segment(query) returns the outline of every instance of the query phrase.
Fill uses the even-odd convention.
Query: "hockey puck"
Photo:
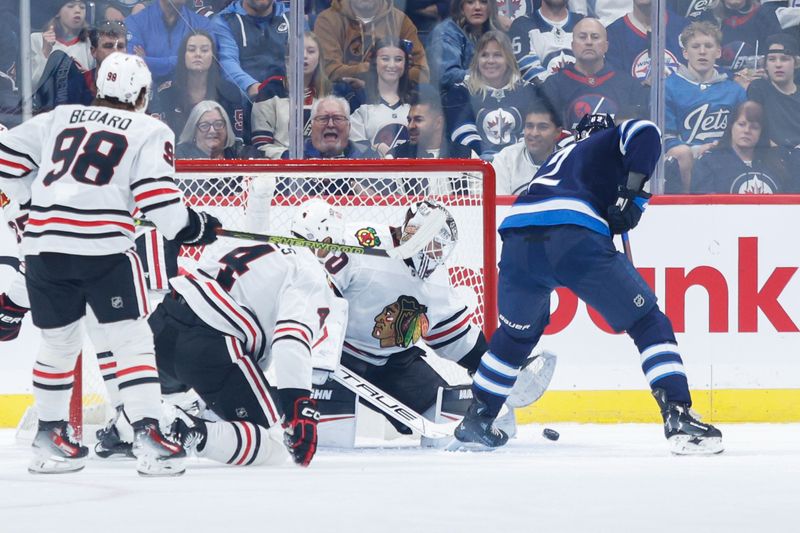
[[[559,439],[560,435],[557,431],[554,430],[549,428],[545,428],[542,433],[543,436],[547,439],[552,441],[556,441]]]

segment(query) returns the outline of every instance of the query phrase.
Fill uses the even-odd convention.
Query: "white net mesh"
[[[457,289],[474,308],[472,319],[477,326],[495,322],[492,301],[487,306],[484,285],[494,287],[494,220],[486,220],[486,212],[494,213],[494,178],[490,165],[477,161],[442,161],[381,161],[377,163],[354,161],[245,163],[179,162],[176,180],[189,205],[217,216],[226,229],[278,235],[289,235],[290,224],[298,206],[311,197],[321,197],[342,210],[345,222],[373,222],[398,226],[403,223],[407,208],[424,199],[434,199],[444,205],[453,216],[458,227],[459,241],[447,264],[451,285]],[[94,357],[86,357],[83,382],[84,404],[92,406],[91,413],[105,413],[98,407],[106,393]],[[455,365],[431,357],[431,362],[452,383],[465,382],[466,374]],[[182,261],[196,260],[203,251],[197,248],[183,248]]]

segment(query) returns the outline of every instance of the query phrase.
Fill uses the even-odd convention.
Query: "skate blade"
[[[183,459],[178,460],[174,459],[168,460],[162,460],[147,458],[139,458],[137,465],[137,471],[141,477],[176,477],[185,474],[185,468]]]
[[[695,441],[696,438],[688,435],[677,435],[669,438],[670,450],[673,455],[713,455],[722,453],[724,448],[721,437],[710,437]]]
[[[455,438],[453,438],[451,442],[444,449],[450,452],[491,452],[497,449],[499,447],[488,447],[483,444],[474,442],[462,442]]]
[[[28,468],[28,472],[32,474],[59,474],[77,472],[85,468],[86,458],[76,459],[64,459],[42,458],[37,457],[30,462]]]

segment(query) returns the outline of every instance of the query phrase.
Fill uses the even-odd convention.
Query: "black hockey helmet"
[[[591,114],[587,113],[582,118],[577,125],[575,129],[576,135],[579,140],[586,138],[595,132],[614,127],[615,124],[610,114],[603,113]]]

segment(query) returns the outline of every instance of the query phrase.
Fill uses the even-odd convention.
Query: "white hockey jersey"
[[[144,114],[102,107],[63,105],[48,113],[39,115],[7,132],[0,133],[0,186],[20,203],[30,202],[30,213],[22,243],[23,255],[33,255],[43,252],[56,252],[75,255],[97,256],[123,252],[133,247],[135,229],[131,214],[137,206],[170,240],[188,224],[188,213],[182,199],[182,194],[174,182],[174,135],[165,124]]]
[[[274,364],[278,389],[295,388],[310,390],[312,371],[312,349],[323,342],[341,345],[342,333],[325,327],[330,314],[333,323],[346,323],[347,306],[345,301],[334,295],[324,271],[309,250],[270,244],[245,244],[241,241],[223,238],[203,252],[199,263],[190,273],[170,279],[170,283],[199,317],[212,328],[239,339],[247,353],[265,370]]]
[[[408,140],[407,119],[410,108],[409,104],[398,103],[393,106],[382,100],[378,103],[361,105],[351,116],[351,130],[349,139],[354,142],[369,143],[370,147],[375,148],[382,144],[391,149]]]
[[[496,174],[496,195],[518,195],[525,192],[529,183],[544,161],[538,163],[534,161],[523,139],[513,145],[505,147],[492,160],[491,164]]]
[[[325,263],[326,269],[333,279],[334,283],[349,303],[349,317],[342,352],[375,365],[383,365],[392,354],[403,352],[420,340],[441,356],[457,362],[476,345],[480,328],[471,321],[472,310],[450,286],[445,268],[438,268],[427,280],[421,280],[413,275],[409,267],[402,260],[360,255],[339,254],[330,257]],[[397,244],[388,225],[362,223],[347,225],[345,232],[346,244],[391,248]]]

